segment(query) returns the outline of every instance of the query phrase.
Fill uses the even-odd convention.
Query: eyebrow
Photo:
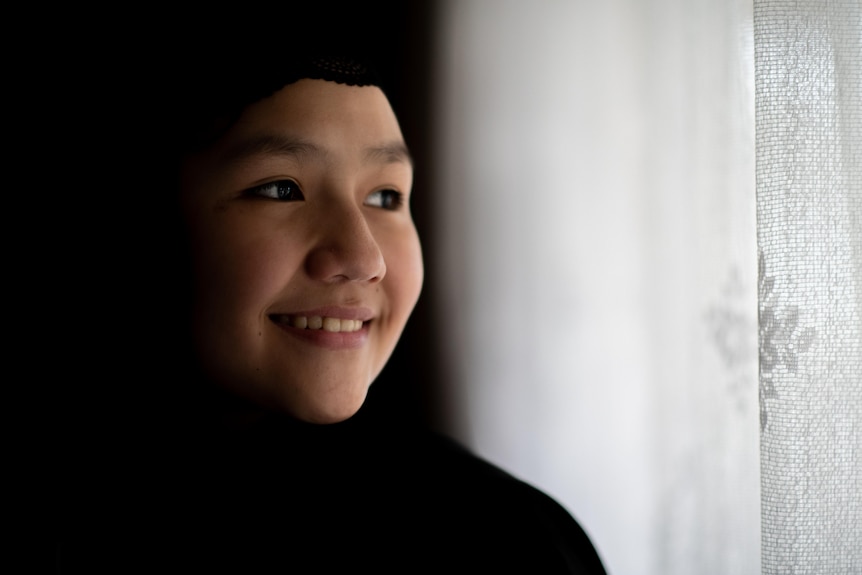
[[[400,141],[395,141],[390,143],[379,146],[366,149],[364,154],[366,161],[389,164],[394,163],[405,163],[414,168],[414,161],[408,149],[404,143]]]
[[[271,155],[288,156],[300,159],[307,157],[322,157],[326,155],[325,150],[314,144],[297,138],[278,135],[263,135],[252,138],[244,139],[228,148],[222,155],[223,162],[231,163],[238,162],[257,155]]]
[[[284,135],[268,134],[240,141],[223,153],[223,160],[228,163],[238,162],[257,155],[273,155],[288,156],[299,160],[312,159],[324,160],[328,154],[326,149],[305,140]],[[405,163],[413,167],[414,163],[407,147],[402,141],[392,141],[363,150],[363,160],[367,162],[384,164]]]

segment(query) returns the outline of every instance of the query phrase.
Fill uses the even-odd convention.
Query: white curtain
[[[760,385],[762,444],[763,573],[834,574],[862,574],[862,4],[857,0],[800,1],[755,0],[757,152],[757,197],[760,311]]]
[[[832,85],[831,126],[847,126],[839,143],[818,131],[842,156],[826,161],[805,130],[822,104],[786,99],[773,113],[795,123],[776,128],[775,139],[762,139],[764,95],[777,88],[758,65],[758,153],[792,144],[793,153],[774,151],[783,161],[766,166],[758,156],[757,182],[783,194],[794,181],[793,210],[823,209],[814,238],[797,246],[820,245],[802,259],[812,266],[791,280],[780,279],[804,264],[778,244],[807,236],[788,231],[793,214],[774,215],[778,239],[766,241],[755,225],[772,213],[755,189],[755,12],[751,0],[449,0],[441,2],[436,78],[438,222],[444,230],[429,278],[440,295],[438,315],[444,331],[450,404],[457,406],[451,431],[487,457],[551,493],[582,522],[613,575],[758,573],[787,571],[787,528],[823,551],[829,528],[804,533],[794,521],[793,506],[815,496],[819,512],[842,505],[844,517],[832,516],[844,549],[834,565],[859,569],[859,558],[847,549],[859,541],[859,459],[859,270],[860,254],[858,5],[819,11],[830,24],[822,34],[833,43],[839,35],[850,51],[832,52],[835,75],[845,75],[841,88],[821,76],[810,92],[821,96]],[[808,447],[828,447],[838,460],[808,450],[804,460],[821,472],[839,467],[839,474],[817,485],[832,498],[819,499],[786,474],[801,461],[787,447],[806,428],[793,417],[802,404],[824,407],[832,400],[840,403],[834,416],[817,415],[825,436]],[[772,32],[763,27],[764,5],[758,5],[758,42],[779,31],[822,60],[826,49],[797,36],[806,28],[778,2]],[[841,379],[817,385],[823,404],[810,403],[810,391],[783,391],[817,378],[834,353],[842,354]],[[821,174],[830,203],[809,196],[808,170],[795,159],[807,149],[814,162],[832,162]],[[812,278],[828,258],[844,258],[808,295],[790,295],[802,277]],[[758,384],[758,334],[763,359],[776,347],[774,365]],[[779,41],[773,75],[786,78],[790,57]],[[820,316],[801,318],[816,301]],[[806,329],[822,319],[832,330]],[[833,233],[843,238],[843,247],[833,247]],[[785,496],[789,482],[798,498]],[[762,318],[774,317],[766,332]]]

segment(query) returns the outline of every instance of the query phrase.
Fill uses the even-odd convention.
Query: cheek
[[[417,236],[415,232],[395,243],[386,258],[387,266],[387,279],[389,280],[394,300],[392,303],[396,313],[405,317],[401,320],[405,322],[417,301],[422,287],[424,276],[424,268],[421,247]]]
[[[210,316],[204,320],[209,323],[216,321],[221,324],[242,325],[256,325],[264,315],[267,308],[298,271],[300,264],[292,255],[296,252],[287,248],[285,239],[275,235],[250,233],[246,229],[238,230],[224,226],[220,232],[200,235],[195,248],[195,295],[199,311]]]

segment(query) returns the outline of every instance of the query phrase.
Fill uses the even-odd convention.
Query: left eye
[[[247,195],[258,196],[281,201],[297,201],[304,200],[304,196],[298,184],[294,180],[285,179],[271,182],[254,187],[246,192]]]
[[[397,191],[388,189],[374,191],[367,197],[364,203],[368,206],[376,207],[388,210],[396,210],[403,204],[403,194]]]

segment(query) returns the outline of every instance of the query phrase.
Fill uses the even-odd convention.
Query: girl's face
[[[375,87],[354,87],[321,80],[302,80],[247,108],[241,117],[215,145],[188,160],[183,173],[181,196],[183,214],[190,230],[194,272],[194,337],[203,367],[218,383],[258,402],[288,411],[302,420],[321,423],[344,420],[360,409],[370,385],[388,360],[418,298],[423,278],[421,248],[408,204],[413,168],[396,118],[383,92]]]

